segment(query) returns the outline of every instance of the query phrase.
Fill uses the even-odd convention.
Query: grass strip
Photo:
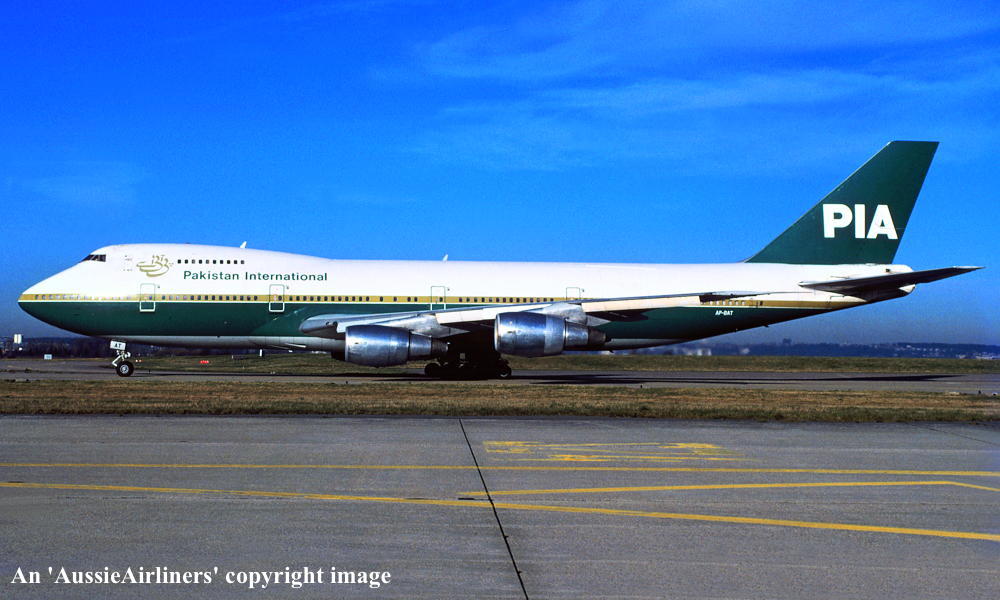
[[[891,391],[881,392],[653,388],[598,386],[534,386],[514,385],[362,383],[358,384],[264,382],[260,383],[226,382],[200,383],[129,380],[91,382],[61,381],[0,382],[0,414],[157,414],[246,415],[279,414],[332,415],[543,416],[586,416],[697,419],[747,419],[769,421],[875,422],[946,421],[988,421],[1000,419],[1000,402],[988,396]]]
[[[955,374],[982,373],[1000,373],[1000,361],[963,359],[765,356],[684,356],[662,355],[561,355],[534,359],[509,357],[513,370],[677,371],[847,372]],[[402,368],[369,368],[333,360],[326,354],[295,353],[291,354],[271,354],[263,358],[245,354],[234,360],[229,355],[197,356],[147,357],[136,365],[143,369],[200,372],[227,372],[310,375],[345,374],[361,375],[366,374],[391,375],[407,372]],[[409,368],[422,368],[425,362],[411,364]]]

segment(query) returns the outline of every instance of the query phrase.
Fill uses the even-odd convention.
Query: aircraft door
[[[447,308],[447,294],[448,288],[445,286],[431,286],[430,295],[429,310],[442,310]]]
[[[271,284],[270,287],[269,294],[268,311],[271,313],[282,313],[285,309],[285,290],[286,286],[282,284]]]
[[[139,312],[155,312],[156,304],[156,284],[150,283],[141,283],[139,293]]]

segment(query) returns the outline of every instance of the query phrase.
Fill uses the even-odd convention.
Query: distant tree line
[[[113,358],[116,354],[110,347],[109,340],[89,337],[46,337],[30,338],[26,337],[21,344],[14,346],[10,338],[4,338],[0,351],[0,356],[5,358],[28,357],[40,357],[49,354],[57,358]],[[257,350],[218,350],[174,348],[130,343],[127,348],[133,355],[140,356],[205,355],[225,355],[251,353],[256,354]]]

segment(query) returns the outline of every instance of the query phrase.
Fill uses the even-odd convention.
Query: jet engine
[[[533,312],[500,313],[496,318],[494,330],[495,348],[499,353],[528,357],[536,357],[560,354],[565,350],[582,349],[598,346],[607,341],[607,335],[600,331],[580,324],[569,322],[562,318]]]
[[[447,352],[447,343],[403,329],[378,325],[355,325],[346,328],[344,361],[367,366],[383,367],[403,364],[410,360],[424,359],[442,355]]]

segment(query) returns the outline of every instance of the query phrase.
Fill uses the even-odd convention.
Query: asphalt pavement
[[[1000,598],[1000,427],[968,424],[802,424],[554,418],[88,417],[0,417],[0,597],[315,598],[348,597],[413,598]],[[64,567],[67,577],[145,571],[163,579],[158,583],[53,583]],[[290,578],[305,568],[357,583],[309,583],[295,588]],[[267,590],[250,589],[251,577],[271,573]],[[359,575],[389,578],[376,589],[356,581]],[[194,573],[201,573],[200,582],[163,582]],[[40,583],[14,583],[19,571],[27,581],[36,573]]]

